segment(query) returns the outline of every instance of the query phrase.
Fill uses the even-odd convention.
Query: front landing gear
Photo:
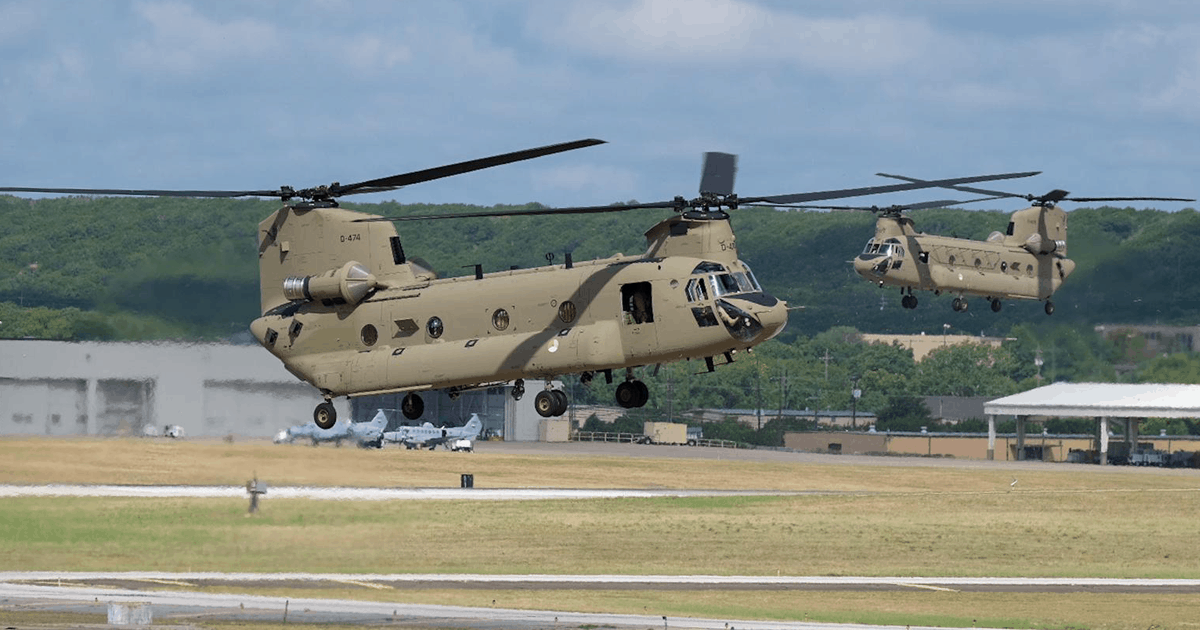
[[[1052,315],[1056,309],[1052,301],[1047,300],[1044,306],[1044,310],[1047,315]]]
[[[628,380],[619,384],[615,394],[616,402],[623,408],[639,408],[645,405],[649,397],[648,387],[641,380]]]
[[[960,297],[956,297],[952,302],[952,309],[956,312],[965,312],[968,308],[968,303],[966,299]]]
[[[423,415],[424,405],[423,400],[418,394],[412,393],[408,393],[403,399],[401,403],[401,410],[405,417],[410,420],[415,420],[419,418]]]
[[[337,413],[330,399],[316,406],[314,410],[314,423],[321,429],[326,430],[331,428],[336,424],[337,418]]]

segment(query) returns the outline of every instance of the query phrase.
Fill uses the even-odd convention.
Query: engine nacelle
[[[338,269],[331,270],[319,275],[311,276],[293,276],[285,279],[283,285],[284,298],[294,301],[340,301],[350,304],[356,304],[362,301],[378,284],[375,277],[360,263],[351,260]]]

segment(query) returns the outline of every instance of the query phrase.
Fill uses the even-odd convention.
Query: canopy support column
[[[988,414],[988,434],[987,457],[988,460],[995,460],[996,427],[996,416],[993,414]]]

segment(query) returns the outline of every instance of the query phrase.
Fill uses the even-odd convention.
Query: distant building
[[[984,411],[984,403],[995,398],[994,396],[963,397],[945,396],[927,396],[922,398],[925,405],[929,412],[931,419],[951,424],[973,419],[980,420],[986,420],[987,416]]]
[[[719,422],[731,419],[754,428],[758,428],[760,420],[762,424],[776,418],[794,419],[814,421],[821,425],[847,428],[851,427],[864,428],[875,424],[877,419],[874,413],[850,410],[819,410],[765,409],[761,410],[747,409],[695,409],[678,415],[680,420],[699,422]]]
[[[1179,352],[1196,352],[1196,342],[1200,337],[1200,326],[1173,326],[1105,324],[1095,326],[1094,330],[1106,339],[1117,344],[1124,350],[1125,359],[1132,361],[1148,358],[1164,353]]]
[[[953,345],[985,345],[998,349],[1007,338],[960,335],[899,335],[877,334],[862,334],[861,338],[866,343],[879,343],[891,345],[897,345],[911,350],[915,361],[920,362],[934,350],[940,348]]]
[[[284,428],[312,421],[313,408],[323,400],[316,389],[287,372],[282,363],[257,345],[162,343],[78,342],[0,339],[0,434],[124,436],[162,435],[163,427],[177,426],[189,437],[222,436],[271,437]],[[512,400],[510,385],[450,397],[441,392],[422,392],[427,407],[420,421],[440,425],[460,425],[473,413],[481,414],[487,435],[503,436],[507,440],[538,440],[543,420],[533,409],[535,386],[519,401]],[[339,416],[365,422],[379,408],[399,409],[403,393],[350,399],[340,398],[334,401]]]

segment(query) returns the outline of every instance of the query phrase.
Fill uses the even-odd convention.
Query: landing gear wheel
[[[1000,312],[1002,308],[1002,302],[998,299],[991,299],[991,310],[994,312]]]
[[[1048,315],[1053,315],[1055,308],[1053,302],[1047,301],[1044,307],[1045,313]]]
[[[952,309],[957,312],[965,312],[968,308],[968,303],[964,298],[956,297],[952,302]]]
[[[637,392],[637,400],[636,407],[643,407],[648,402],[649,394],[648,387],[643,381],[638,380],[633,382]]]
[[[615,395],[616,401],[619,406],[626,409],[638,407],[639,391],[635,384],[641,381],[626,381],[619,384],[616,390]]]
[[[514,383],[511,393],[513,400],[518,401],[522,398],[525,392],[525,388],[523,379],[517,379]]]
[[[535,397],[534,404],[535,411],[542,417],[551,417],[555,415],[558,403],[554,394],[556,390],[544,390],[537,393]]]
[[[912,295],[905,295],[902,297],[901,304],[905,309],[914,309],[917,307],[918,301],[916,297]]]
[[[421,417],[423,413],[424,407],[423,399],[417,394],[413,393],[408,393],[402,401],[401,410],[405,417],[410,420],[415,420]]]
[[[336,424],[337,416],[336,410],[331,402],[327,401],[316,406],[313,415],[315,424],[320,428],[326,430],[331,428]]]
[[[561,416],[567,411],[569,404],[568,398],[563,390],[551,390],[551,395],[555,403],[555,404],[552,414],[554,416]]]

